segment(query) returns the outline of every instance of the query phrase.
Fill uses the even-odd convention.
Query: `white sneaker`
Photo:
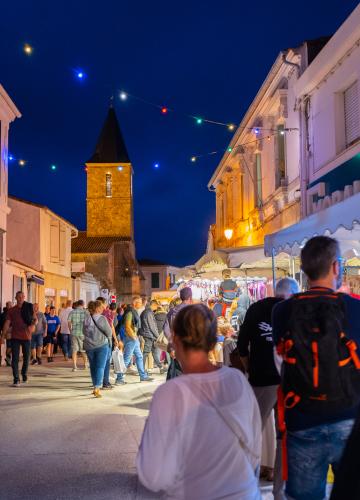
[[[73,367],[72,371],[75,372],[78,370],[77,367]]]

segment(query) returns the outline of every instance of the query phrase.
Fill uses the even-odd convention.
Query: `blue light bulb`
[[[156,163],[154,164],[154,168],[157,168],[155,169],[159,168],[160,164],[159,166],[159,163]]]

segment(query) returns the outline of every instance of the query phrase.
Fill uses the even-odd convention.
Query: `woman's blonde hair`
[[[90,301],[88,304],[88,309],[90,313],[90,314],[94,314],[96,311],[102,307],[103,307],[103,303],[99,300],[94,300],[96,301]]]
[[[205,306],[201,304],[189,305],[180,310],[175,317],[173,326],[174,334],[181,342],[184,348],[187,349],[201,350],[207,353],[212,350],[217,342],[217,322],[214,313]]]

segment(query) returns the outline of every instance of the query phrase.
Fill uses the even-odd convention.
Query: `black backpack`
[[[30,326],[34,324],[34,315],[33,304],[28,302],[24,301],[21,308],[21,316],[23,320],[26,325]]]
[[[278,353],[283,357],[284,361],[282,369],[281,398],[283,406],[282,411],[296,407],[306,413],[327,416],[355,406],[360,403],[360,360],[356,351],[357,344],[346,336],[346,313],[343,295],[329,291],[312,289],[311,291],[295,295],[291,300],[291,312],[288,330],[278,345]]]

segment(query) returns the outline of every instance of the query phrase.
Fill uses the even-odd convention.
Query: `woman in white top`
[[[180,500],[257,500],[261,498],[258,483],[258,475],[261,451],[261,421],[258,406],[252,390],[243,374],[238,370],[226,367],[216,367],[209,362],[208,353],[216,344],[217,323],[214,314],[203,305],[190,305],[178,312],[173,324],[175,352],[185,374],[164,384],[155,392],[137,458],[137,468],[140,482],[151,491],[162,493],[164,498]]]

